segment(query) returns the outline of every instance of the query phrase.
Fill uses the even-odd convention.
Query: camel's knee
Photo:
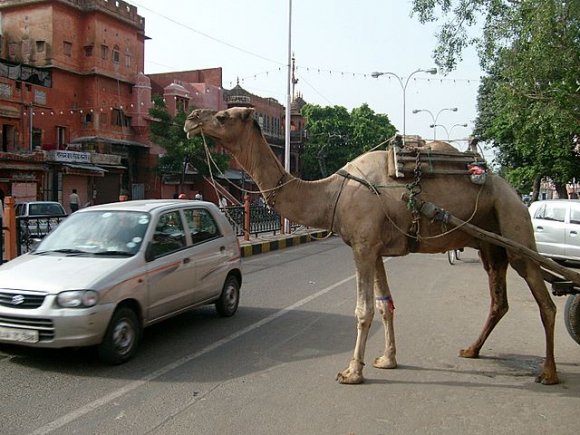
[[[357,327],[361,330],[365,330],[369,329],[374,317],[374,309],[370,308],[362,309],[356,308],[355,315],[357,319]]]

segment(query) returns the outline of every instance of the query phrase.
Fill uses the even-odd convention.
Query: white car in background
[[[0,342],[35,347],[58,348],[96,345],[101,360],[114,364],[123,363],[135,355],[143,328],[201,305],[214,304],[220,316],[231,316],[237,311],[242,280],[240,247],[237,238],[226,218],[214,204],[201,201],[167,200],[141,200],[107,204],[81,209],[68,217],[32,251],[0,266]]]
[[[580,200],[544,200],[531,203],[529,209],[532,220],[535,238],[538,252],[543,255],[558,260],[569,260],[580,261]]]

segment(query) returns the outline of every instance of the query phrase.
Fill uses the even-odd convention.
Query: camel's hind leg
[[[536,378],[536,382],[548,385],[559,383],[556,367],[554,353],[554,338],[556,307],[546,287],[540,267],[530,259],[516,254],[510,256],[510,264],[527,283],[538,305],[545,333],[546,349],[546,354],[542,371],[540,375]]]
[[[508,262],[505,249],[495,245],[483,244],[479,252],[484,268],[488,275],[489,288],[491,297],[490,310],[487,319],[479,336],[469,347],[460,351],[459,356],[469,358],[477,358],[482,347],[488,337],[497,324],[507,312],[509,308],[507,299],[506,282],[506,278]]]
[[[385,339],[385,345],[384,354],[374,360],[373,366],[377,368],[388,369],[397,368],[395,339],[393,318],[394,316],[394,303],[389,289],[384,265],[381,257],[379,257],[376,262],[374,289],[374,293],[376,301],[376,306],[381,316],[383,322]]]

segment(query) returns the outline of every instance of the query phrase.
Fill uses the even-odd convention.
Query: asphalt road
[[[367,348],[366,384],[355,386],[339,385],[334,378],[349,362],[355,338],[355,291],[354,268],[349,248],[335,238],[244,259],[242,305],[234,318],[218,318],[212,307],[205,307],[147,329],[138,357],[123,366],[111,367],[98,363],[92,350],[29,350],[0,345],[0,434],[9,434],[457,434],[578,434],[580,423],[580,348],[567,334],[560,312],[557,319],[556,353],[561,383],[552,387],[534,383],[534,376],[544,356],[544,339],[538,310],[523,280],[509,272],[510,310],[483,348],[480,360],[458,358],[458,350],[474,341],[486,317],[489,303],[486,276],[473,251],[468,251],[454,267],[448,264],[446,255],[417,255],[385,260],[395,302],[398,369],[378,371],[370,363],[384,348],[381,322],[375,318]],[[563,309],[565,299],[555,298],[558,308]]]

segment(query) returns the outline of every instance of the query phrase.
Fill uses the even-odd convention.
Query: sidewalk
[[[246,257],[298,245],[300,244],[323,239],[329,236],[329,231],[324,230],[301,227],[289,234],[271,233],[260,234],[257,236],[251,235],[248,241],[244,240],[244,237],[238,237],[241,249],[241,256]]]

